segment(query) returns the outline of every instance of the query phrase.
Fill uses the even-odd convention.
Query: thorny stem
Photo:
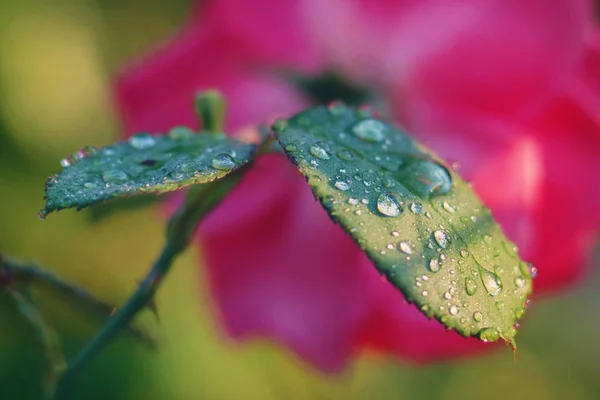
[[[50,272],[34,265],[21,265],[5,259],[0,259],[0,288],[10,289],[14,286],[37,284],[44,285],[51,289],[70,297],[77,298],[81,304],[88,306],[93,310],[104,317],[111,316],[116,308],[112,305],[108,304],[101,301],[84,289],[66,282]],[[128,329],[130,333],[138,339],[150,346],[154,346],[155,344],[153,339],[131,325]]]

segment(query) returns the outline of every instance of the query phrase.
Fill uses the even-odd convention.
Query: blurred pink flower
[[[226,127],[232,130],[295,112],[308,105],[309,100],[279,72],[287,70],[315,76],[333,68],[356,82],[376,88],[400,122],[445,157],[461,163],[461,171],[492,210],[510,238],[520,245],[522,255],[536,264],[541,272],[535,283],[536,293],[567,284],[580,274],[600,222],[600,186],[595,181],[600,174],[600,42],[587,0],[555,0],[550,7],[546,0],[471,0],[453,1],[431,0],[223,0],[202,2],[189,26],[156,54],[126,71],[116,83],[116,96],[128,134],[140,131],[164,131],[175,125],[196,125],[189,100],[196,91],[215,87],[223,91],[231,104]],[[369,261],[340,229],[333,225],[312,196],[302,177],[280,154],[263,156],[237,189],[202,223],[199,244],[204,250],[212,294],[228,333],[237,338],[258,335],[282,342],[323,370],[339,371],[354,352],[370,347],[421,362],[472,353],[486,345],[445,331],[441,324],[426,319],[387,283],[381,280]]]

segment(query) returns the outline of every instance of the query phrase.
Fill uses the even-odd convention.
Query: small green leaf
[[[306,178],[315,195],[335,222],[339,224],[367,254],[380,272],[429,318],[433,317],[465,336],[476,336],[485,341],[494,341],[502,338],[514,345],[515,323],[522,316],[531,287],[531,277],[527,264],[520,260],[515,245],[506,239],[501,229],[467,183],[437,157],[398,128],[374,117],[367,108],[352,109],[338,103],[329,106],[311,109],[296,115],[288,121],[280,120],[274,124],[273,129],[286,153]]]
[[[151,135],[143,133],[132,136],[128,141],[121,142],[99,149],[88,147],[62,160],[61,165],[65,168],[60,174],[50,177],[46,184],[46,206],[40,213],[41,218],[53,211],[75,207],[81,209],[99,202],[122,196],[128,196],[141,193],[162,193],[176,190],[190,185],[210,182],[223,177],[232,171],[249,162],[255,150],[255,146],[236,141],[222,134],[197,134],[184,127],[175,127],[166,135]]]

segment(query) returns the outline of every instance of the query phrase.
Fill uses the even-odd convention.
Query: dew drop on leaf
[[[408,188],[414,193],[420,197],[426,199],[437,196],[447,194],[452,187],[452,181],[447,169],[434,161],[422,160],[417,160],[407,164],[397,172],[398,179]]]
[[[128,180],[128,176],[126,173],[122,171],[117,169],[112,169],[114,170],[109,170],[104,172],[102,175],[102,180],[107,183],[122,183]]]
[[[502,284],[499,277],[493,273],[480,267],[480,274],[484,287],[488,293],[492,296],[497,296],[502,290]]]
[[[440,271],[441,268],[440,263],[438,258],[432,258],[429,263],[429,270],[434,273]]]
[[[330,155],[331,149],[330,145],[326,142],[322,141],[320,141],[311,145],[309,149],[310,153],[314,156],[320,159],[325,160],[330,159]]]
[[[413,253],[413,251],[411,245],[406,241],[402,241],[401,243],[400,241],[399,247],[402,252],[409,255]]]
[[[388,193],[384,193],[379,196],[377,200],[377,210],[382,214],[389,217],[396,217],[402,213],[402,209],[400,205],[396,199],[392,195]]]
[[[231,156],[231,155],[224,153],[216,156],[212,161],[212,165],[215,169],[223,171],[228,171],[232,169],[237,165]]]
[[[348,177],[344,176],[338,176],[335,181],[334,185],[337,189],[341,191],[345,191],[349,190],[351,185],[351,181]],[[358,200],[356,200],[356,204],[358,204]]]
[[[479,335],[480,339],[485,342],[494,342],[498,340],[500,336],[498,330],[495,328],[484,328],[480,330]]]
[[[139,150],[147,149],[154,146],[157,140],[152,136],[146,133],[140,133],[134,135],[130,137],[129,142],[132,147]]]
[[[352,126],[352,132],[359,138],[363,140],[368,142],[372,142],[376,143],[384,140],[386,136],[387,127],[380,121],[370,118],[361,120]]]
[[[422,204],[418,202],[414,202],[409,205],[409,208],[413,214],[418,215],[420,215],[422,211]]]
[[[434,238],[436,242],[441,248],[445,248],[447,247],[449,242],[449,238],[447,233],[441,230],[435,230],[433,234]]]
[[[455,305],[454,305],[449,308],[449,313],[454,316],[459,314],[459,308]]]
[[[338,158],[344,161],[349,161],[353,159],[354,158],[351,152],[347,150],[342,150],[337,153]]]
[[[477,285],[474,279],[473,279],[469,277],[465,278],[465,289],[467,293],[469,296],[473,296],[476,293],[477,289]]]
[[[289,144],[284,147],[285,151],[290,152],[296,152],[298,149],[296,145],[294,144]]]
[[[473,319],[477,322],[478,322],[482,321],[483,317],[483,314],[479,311],[475,311],[473,315]]]
[[[98,185],[92,182],[85,182],[84,185],[84,187],[89,189],[93,189],[98,187]]]
[[[194,135],[194,133],[190,128],[183,126],[179,126],[171,129],[168,134],[168,137],[173,140],[182,140],[190,138]]]

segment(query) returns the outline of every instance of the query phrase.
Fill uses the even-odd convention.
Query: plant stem
[[[75,372],[80,371],[82,367],[108,345],[118,334],[123,327],[129,325],[137,313],[152,301],[157,290],[170,269],[174,260],[189,244],[192,240],[196,229],[201,219],[213,209],[239,181],[247,169],[247,165],[218,181],[203,185],[196,185],[188,191],[185,203],[172,217],[167,225],[166,238],[166,243],[160,255],[136,291],[129,299],[109,320],[96,335],[80,352],[75,358],[68,363],[68,367],[59,384],[64,385]]]
[[[5,287],[9,288],[14,285],[23,285],[30,286],[32,283],[45,285],[51,289],[70,297],[76,298],[85,305],[90,307],[104,317],[112,315],[115,309],[115,306],[100,301],[83,288],[78,286],[75,286],[62,280],[57,276],[52,273],[34,265],[22,265],[6,260],[0,260],[0,288]],[[128,329],[131,334],[148,345],[155,346],[154,340],[143,332],[130,325]]]

